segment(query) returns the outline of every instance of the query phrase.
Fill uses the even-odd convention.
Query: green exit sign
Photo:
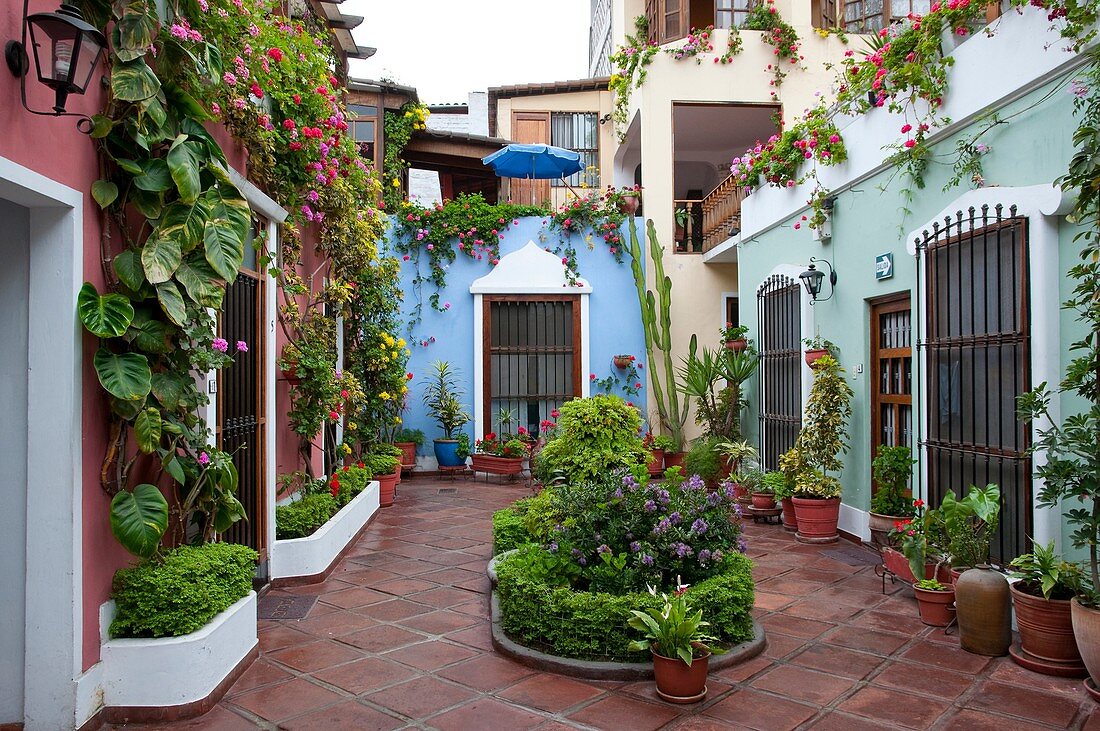
[[[893,253],[884,253],[876,256],[875,261],[875,274],[876,280],[885,280],[893,277],[894,271]]]

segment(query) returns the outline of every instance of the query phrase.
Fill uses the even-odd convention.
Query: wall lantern
[[[808,269],[799,275],[799,277],[811,298],[811,306],[816,302],[831,299],[835,290],[837,275],[831,264],[826,260],[821,260],[811,257]],[[820,261],[831,269],[828,275],[830,290],[828,297],[820,298],[822,284],[826,274],[816,268],[814,262]]]
[[[23,106],[29,113],[51,116],[79,116],[78,129],[86,133],[91,131],[91,122],[86,115],[65,112],[66,101],[69,94],[84,94],[100,57],[106,47],[106,39],[100,31],[85,21],[79,9],[65,3],[55,12],[27,15],[29,0],[24,0],[21,41],[9,40],[5,46],[5,59],[9,68],[16,77],[20,78],[21,98]],[[39,82],[55,91],[55,103],[51,112],[33,110],[26,105],[26,77],[30,69],[27,44],[28,33]]]

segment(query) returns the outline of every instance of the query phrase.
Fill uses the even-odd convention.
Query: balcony
[[[675,233],[674,238],[677,253],[706,253],[740,230],[741,203],[744,196],[744,187],[739,185],[729,176],[702,199],[682,199],[674,201]]]

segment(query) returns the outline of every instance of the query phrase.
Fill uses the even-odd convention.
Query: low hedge
[[[116,603],[117,613],[110,627],[111,637],[164,637],[185,635],[202,628],[215,616],[249,593],[258,555],[253,549],[241,545],[224,543],[212,543],[196,546],[182,546],[133,567],[119,570],[114,577],[112,597]]]
[[[628,643],[638,638],[638,633],[627,626],[630,610],[660,606],[661,599],[645,592],[623,595],[577,591],[549,586],[524,574],[521,567],[524,563],[518,554],[502,560],[497,566],[498,582],[497,588],[503,629],[512,639],[528,647],[562,657],[602,661],[645,661],[649,656],[627,650]],[[707,630],[722,643],[730,646],[753,638],[751,611],[754,605],[754,587],[751,561],[741,553],[727,557],[725,571],[688,589],[693,605],[711,625]]]
[[[298,538],[309,536],[326,523],[339,509],[338,501],[331,494],[323,493],[304,495],[302,498],[286,505],[275,507],[276,538],[280,540]]]
[[[521,499],[511,506],[495,512],[492,517],[493,539],[493,554],[497,555],[503,552],[514,549],[531,541],[525,522],[526,518],[525,499]]]

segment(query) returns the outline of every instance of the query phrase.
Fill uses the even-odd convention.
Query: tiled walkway
[[[768,647],[763,656],[710,678],[708,700],[686,709],[657,702],[650,683],[594,682],[535,672],[493,653],[490,641],[485,564],[490,555],[490,513],[525,493],[521,485],[413,480],[401,484],[398,504],[383,511],[327,582],[291,590],[298,594],[317,594],[320,600],[304,620],[260,622],[261,657],[210,714],[171,728],[216,729],[483,729],[487,730],[592,728],[599,729],[844,729],[921,728],[983,730],[1078,728],[1100,731],[1100,706],[1088,698],[1078,681],[1060,680],[1023,671],[1007,659],[984,658],[959,650],[956,638],[920,624],[910,590],[888,586],[885,597],[863,551],[849,544],[820,547],[800,546],[778,526],[746,526],[758,581],[757,612],[767,630]]]

